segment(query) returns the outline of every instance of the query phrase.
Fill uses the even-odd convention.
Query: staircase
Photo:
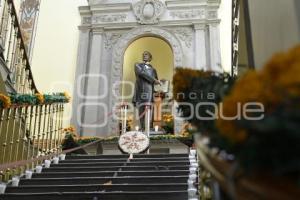
[[[34,173],[31,179],[27,179],[21,178],[19,186],[17,187],[8,186],[4,195],[0,196],[0,200],[18,200],[22,199],[35,200],[66,200],[70,199],[75,200],[166,200],[188,200],[188,190],[189,167],[190,163],[188,154],[151,154],[149,155],[135,155],[133,159],[128,161],[128,155],[98,155],[94,156],[86,155],[67,156],[65,160],[56,165],[52,164],[50,168],[44,168],[41,174]]]

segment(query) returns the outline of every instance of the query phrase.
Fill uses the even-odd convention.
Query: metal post
[[[127,129],[127,107],[126,105],[122,105],[121,110],[122,115],[123,113],[122,120],[122,134],[126,133]]]
[[[146,114],[145,119],[145,132],[148,137],[150,136],[150,122],[151,112],[151,108],[148,104],[146,107],[146,111],[145,116]]]

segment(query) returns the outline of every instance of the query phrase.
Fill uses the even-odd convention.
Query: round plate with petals
[[[138,131],[130,131],[132,132],[127,132],[121,135],[119,139],[119,146],[121,150],[125,153],[132,154],[138,154],[144,152],[149,148],[150,142],[149,138],[143,133]]]

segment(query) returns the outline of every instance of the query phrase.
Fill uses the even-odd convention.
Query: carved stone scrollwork
[[[82,24],[85,24],[83,25],[87,24],[91,24],[91,17],[83,17],[82,20]]]
[[[138,38],[143,36],[148,35],[158,36],[165,39],[169,43],[172,48],[174,55],[174,63],[175,67],[181,67],[183,64],[183,53],[180,41],[178,39],[172,32],[161,28],[150,26],[143,26],[134,29],[122,35],[114,46],[113,51],[111,78],[111,86],[115,86],[111,89],[114,91],[110,98],[110,105],[111,111],[119,102],[120,92],[119,85],[115,83],[121,81],[122,76],[123,60],[123,56],[129,44]],[[118,125],[118,120],[111,119],[109,126],[109,131],[113,131]]]
[[[218,15],[217,11],[208,11],[208,18],[210,19],[214,19],[218,17]]]
[[[119,14],[115,15],[102,15],[93,17],[92,21],[94,22],[92,23],[101,23],[116,22],[124,22],[126,20],[127,16],[126,14]]]
[[[137,3],[133,5],[133,11],[138,21],[138,23],[143,24],[154,24],[158,23],[161,16],[164,12],[165,12],[166,8],[165,4],[158,0],[142,0]]]
[[[104,48],[107,50],[111,49],[113,45],[114,46],[118,40],[122,35],[122,33],[118,32],[106,32],[104,35]]]
[[[190,19],[197,18],[204,19],[205,17],[205,10],[203,9],[199,10],[190,10],[178,11],[174,11],[169,14],[174,18],[177,17],[177,18],[186,19]]]
[[[190,27],[180,27],[182,28],[168,29],[172,32],[179,38],[182,43],[184,43],[186,47],[191,48],[193,40],[193,29]]]

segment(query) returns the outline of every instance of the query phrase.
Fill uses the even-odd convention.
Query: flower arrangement
[[[66,150],[67,148],[65,147],[72,146],[72,143],[77,143],[78,139],[79,141],[79,136],[77,135],[75,127],[71,126],[63,129],[64,132],[63,133],[64,135],[63,146]]]
[[[87,136],[79,137],[74,130],[76,130],[72,127],[64,129],[66,133],[65,138],[65,140],[63,142],[63,149],[67,149],[72,148],[76,145],[76,146],[83,145],[93,142],[97,141],[102,142],[117,142],[119,138],[118,136],[106,137],[107,138],[93,136],[91,137]],[[163,140],[178,140],[186,144],[187,143],[193,144],[192,143],[192,135],[181,135],[168,134],[164,135],[154,136],[150,137],[150,140],[154,141]]]
[[[77,135],[76,130],[74,126],[69,126],[71,127],[64,128],[65,135],[66,134],[71,134],[77,137]]]
[[[9,108],[11,105],[11,101],[10,97],[3,94],[0,94],[0,107],[3,108]]]
[[[203,133],[209,133],[211,134],[217,131],[215,127],[215,119],[207,120],[199,120],[198,116],[205,118],[211,117],[211,113],[216,113],[215,108],[208,103],[217,105],[221,102],[225,95],[228,94],[233,85],[235,81],[235,78],[229,76],[229,74],[225,73],[222,74],[209,71],[197,70],[181,68],[177,68],[175,74],[173,78],[173,92],[174,98],[179,104],[178,108],[182,115],[182,117],[190,117],[188,121],[196,127],[200,131]],[[199,103],[203,103],[204,105],[200,107],[196,107]],[[192,107],[186,104],[180,104],[183,103],[190,103]]]
[[[162,123],[163,121],[162,127],[168,135],[169,134],[174,134],[174,118],[172,114],[164,114],[162,117]]]
[[[39,105],[40,104],[44,104],[45,100],[44,95],[43,95],[40,93],[36,93],[35,95],[37,99]]]
[[[5,94],[0,94],[0,107],[4,108],[8,108],[15,105],[39,105],[55,103],[68,103],[70,100],[70,96],[66,93],[58,93],[50,95],[51,94],[42,94],[38,93],[33,95],[29,94],[10,94],[9,96],[3,95]]]
[[[64,92],[63,95],[65,98],[67,103],[69,103],[71,100],[71,96],[66,92]]]
[[[196,134],[197,130],[191,123],[186,122],[183,126],[182,131],[181,129],[180,135],[183,137],[191,137],[195,132]]]
[[[245,105],[250,102],[257,102],[262,104],[264,108],[264,117],[259,120],[251,120],[244,118],[233,120],[225,120],[220,117],[216,123],[221,135],[230,141],[236,149],[235,153],[238,157],[238,159],[244,168],[250,170],[260,170],[267,169],[277,174],[286,175],[284,174],[295,173],[300,177],[300,172],[299,168],[300,164],[300,136],[299,132],[300,128],[300,103],[300,45],[286,53],[277,54],[259,71],[251,71],[239,80],[233,88],[230,94],[223,100],[223,112],[225,116],[236,116],[238,112],[237,104]],[[251,117],[256,117],[253,113]]]

